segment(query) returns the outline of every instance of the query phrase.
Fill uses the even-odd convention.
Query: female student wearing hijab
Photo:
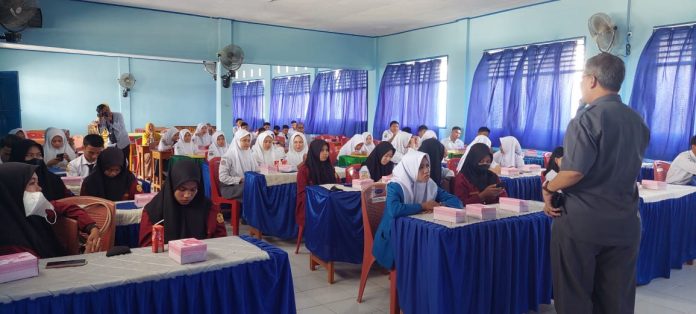
[[[275,161],[278,161],[284,158],[285,156],[284,150],[273,145],[274,136],[272,132],[266,131],[259,135],[255,144],[252,148],[252,151],[254,158],[259,165],[274,165]]]
[[[13,146],[10,157],[10,162],[18,162],[38,166],[36,173],[42,190],[42,194],[50,201],[52,201],[72,196],[74,195],[68,190],[62,180],[56,175],[50,171],[44,162],[43,157],[43,149],[41,145],[31,140],[22,140]]]
[[[205,239],[210,238],[223,237],[227,235],[222,214],[219,209],[215,208],[209,199],[204,196],[201,180],[200,167],[191,160],[181,160],[173,165],[170,174],[166,179],[163,189],[145,207],[141,215],[139,243],[141,247],[151,246],[152,226],[158,223],[164,226],[164,242],[181,239],[190,238]]]
[[[44,159],[48,167],[58,167],[62,169],[66,168],[69,161],[76,158],[76,154],[68,144],[66,139],[65,132],[61,129],[51,127],[45,130],[45,142],[43,146]]]
[[[362,135],[364,139],[364,144],[363,148],[365,151],[368,156],[374,150],[376,146],[373,140],[373,135],[369,132],[363,132]]]
[[[367,155],[366,151],[364,148],[364,144],[365,140],[362,134],[355,134],[350,140],[343,145],[339,151],[338,156],[357,155]]]
[[[445,167],[442,167],[441,163],[445,155],[446,151],[444,145],[437,140],[437,138],[428,138],[422,142],[422,143],[418,151],[428,154],[429,158],[433,162],[431,165],[431,171],[430,176],[433,181],[440,187],[442,187],[442,182],[443,178],[448,177],[454,177],[454,172]]]
[[[299,226],[299,230],[296,249],[295,253],[298,253],[304,227],[305,218],[306,186],[313,185],[332,184],[339,183],[335,170],[329,159],[329,144],[323,140],[315,140],[311,142],[305,163],[298,168],[297,181],[297,187],[296,208],[295,212],[296,218],[296,222]]]
[[[195,155],[198,150],[198,148],[195,144],[192,139],[192,135],[188,129],[183,129],[179,131],[179,139],[174,146],[174,155]]]
[[[210,134],[208,134],[207,125],[204,123],[199,123],[194,133],[195,133],[193,137],[193,142],[196,147],[206,147],[212,144],[213,140],[213,136],[212,138]]]
[[[564,147],[560,146],[554,149],[551,155],[547,168],[543,173],[543,177],[545,178],[545,181],[552,181],[560,171],[560,169],[564,153]]]
[[[467,146],[463,155],[460,159],[460,160],[457,166],[457,172],[461,171],[461,169],[463,166],[467,156],[471,147],[476,144],[479,143],[485,144],[489,149],[490,150],[492,143],[489,138],[485,135],[477,135],[471,143]]]
[[[402,161],[394,167],[393,176],[387,186],[387,196],[384,214],[377,230],[372,251],[378,263],[389,270],[393,267],[394,255],[391,238],[391,230],[394,218],[432,211],[434,207],[442,205],[447,207],[462,208],[462,203],[454,196],[441,189],[430,177],[430,161],[427,154],[416,151],[412,151],[403,156]]]
[[[224,132],[220,131],[216,131],[212,137],[213,141],[210,145],[208,149],[208,155],[207,159],[210,160],[216,157],[222,157],[227,151],[229,149]]]
[[[500,138],[501,147],[499,151],[493,154],[493,160],[491,164],[491,168],[494,172],[499,173],[501,167],[508,167],[521,168],[524,164],[524,155],[522,152],[520,144],[516,138],[512,136],[509,136]]]
[[[27,137],[26,132],[21,128],[16,128],[11,130],[7,133],[10,134],[15,135],[21,138],[22,139],[26,139]]]
[[[472,146],[462,168],[455,178],[453,190],[454,194],[465,204],[473,204],[478,203],[489,204],[498,203],[500,197],[507,197],[507,192],[503,189],[496,186],[500,183],[499,177],[489,169],[492,158],[492,155],[489,148],[484,143],[477,143]]]
[[[228,199],[241,199],[243,191],[244,173],[248,171],[257,171],[257,163],[250,149],[251,135],[247,130],[240,129],[235,135],[229,149],[221,159],[219,171],[220,189],[221,196]]]
[[[416,148],[413,140],[413,136],[409,133],[404,131],[399,131],[391,142],[394,147],[396,151],[394,155],[393,160],[395,163],[399,163],[404,155],[409,152],[409,148],[410,149]]]
[[[37,166],[13,162],[0,165],[0,220],[0,255],[28,252],[40,258],[47,258],[66,255],[65,250],[59,243],[51,227],[55,222],[58,216],[71,218],[77,220],[79,229],[89,235],[85,243],[85,254],[100,250],[99,231],[94,220],[80,207],[73,205],[66,205],[48,201],[42,193],[42,189],[38,183]]]
[[[144,146],[148,146],[152,147],[157,145],[159,143],[161,139],[161,135],[157,132],[155,127],[153,123],[149,122],[147,122],[145,128],[144,133],[141,140],[141,145]]]
[[[167,129],[164,135],[165,136],[162,136],[157,148],[158,151],[168,151],[173,149],[174,145],[178,142],[179,138],[179,130],[174,127],[170,127],[172,128]]]
[[[290,147],[286,156],[289,165],[297,168],[303,163],[308,151],[308,144],[306,138],[303,133],[295,132],[290,138]]]
[[[128,170],[122,151],[114,147],[109,147],[101,152],[97,159],[96,166],[84,180],[80,194],[87,196],[93,196],[114,201],[118,201],[133,200],[135,194],[142,194],[142,189],[139,184],[133,173]]]
[[[382,177],[391,175],[394,167],[392,160],[395,150],[391,143],[387,141],[383,141],[378,144],[362,165],[360,171],[366,171],[372,180],[376,182],[380,181]]]

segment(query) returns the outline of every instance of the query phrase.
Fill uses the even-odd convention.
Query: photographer
[[[121,113],[111,111],[108,105],[104,104],[100,104],[96,109],[99,122],[99,132],[101,133],[105,130],[107,131],[108,135],[107,147],[116,147],[124,152],[124,157],[128,160],[130,153],[130,140],[125,125],[124,119]]]

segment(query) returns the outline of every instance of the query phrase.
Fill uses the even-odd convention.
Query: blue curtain
[[[312,86],[305,124],[305,129],[308,134],[340,134],[349,136],[367,131],[367,70],[337,70],[318,73]]]
[[[251,81],[236,82],[232,83],[232,99],[233,115],[235,118],[240,118],[249,124],[249,130],[255,130],[263,126],[264,81],[259,80]]]
[[[657,29],[648,41],[640,57],[637,68],[630,102],[630,106],[644,118],[651,131],[651,138],[645,157],[653,159],[672,160],[680,151],[687,150],[689,146],[689,139],[694,133],[696,102],[696,46],[694,42],[696,38],[695,26]]]
[[[567,41],[541,45],[531,45],[523,48],[507,49],[494,53],[484,52],[475,72],[467,117],[466,140],[470,142],[476,135],[479,127],[486,126],[491,129],[491,139],[496,147],[499,137],[511,135],[517,137],[523,147],[551,150],[562,143],[564,134],[572,113],[572,105],[573,76],[580,70],[576,68],[576,41]]]
[[[309,100],[310,88],[310,75],[302,75],[300,76],[290,76],[273,78],[271,86],[271,104],[270,121],[271,125],[276,125],[281,126],[285,124],[289,125],[292,120],[300,121],[305,120]]]
[[[431,60],[409,64],[397,64],[387,65],[381,81],[373,131],[374,138],[380,138],[383,131],[389,128],[389,123],[393,120],[399,121],[401,127],[410,127],[415,131],[422,123],[432,128],[437,126],[444,127],[437,125],[438,115],[438,92],[442,81],[440,73],[441,58]]]

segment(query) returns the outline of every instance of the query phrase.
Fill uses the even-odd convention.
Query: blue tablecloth
[[[650,180],[654,180],[654,171],[652,166],[645,166],[641,168],[641,171],[637,181],[641,181],[644,179]]]
[[[115,240],[114,244],[118,246],[127,246],[132,248],[139,247],[139,230],[140,224],[130,224],[132,225],[117,226],[115,232]],[[116,209],[123,210],[130,210],[139,208],[136,206],[134,201],[129,202],[116,203]]]
[[[306,191],[306,212],[304,236],[305,240],[305,245],[310,252],[325,261],[334,261],[358,264],[362,262],[363,254],[363,224],[362,220],[360,192],[354,191],[330,191],[320,186],[307,186]]]
[[[452,229],[441,225],[409,217],[396,218],[393,231],[399,303],[404,313],[522,313],[537,309],[538,304],[550,304],[552,289],[549,249],[551,220],[541,212],[517,217],[479,223]]]
[[[263,234],[278,237],[284,239],[289,239],[296,238],[298,229],[295,219],[295,214],[297,187],[296,183],[278,185],[267,187],[265,176],[261,174],[253,172],[245,172],[243,197],[242,216],[249,225],[260,230]]]
[[[544,167],[544,158],[542,157],[538,157],[526,156],[523,158],[525,164],[533,164],[540,165],[543,169]]]
[[[500,177],[501,181],[504,185],[506,191],[508,195],[508,197],[527,200],[543,201],[541,182],[541,176],[534,176],[532,177],[518,177],[514,178],[506,177]]]
[[[0,313],[142,313],[146,314],[195,313],[296,313],[295,300],[289,260],[286,252],[262,241],[243,236],[245,240],[255,245],[268,253],[271,260],[247,263],[192,275],[182,276],[161,280],[153,280],[140,283],[129,283],[92,292],[61,295],[57,297],[41,297],[33,300],[27,299],[7,304],[0,304]]]
[[[210,199],[211,197],[211,189],[210,176],[209,165],[207,161],[201,164],[202,181],[203,181],[205,196]]]
[[[640,211],[642,226],[642,234],[637,266],[637,284],[642,285],[647,284],[653,279],[659,277],[669,278],[671,269],[680,269],[685,262],[696,258],[696,192],[680,198],[671,199],[653,203],[643,203],[641,200]]]

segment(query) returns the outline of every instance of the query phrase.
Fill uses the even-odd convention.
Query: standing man
[[[105,104],[101,104],[96,108],[98,120],[99,132],[103,133],[105,130],[108,134],[107,147],[116,147],[122,151],[126,160],[129,160],[130,152],[130,141],[128,133],[126,129],[124,119],[121,113],[111,111],[109,106]]]
[[[462,131],[460,127],[456,126],[455,126],[451,129],[451,133],[450,136],[442,140],[442,144],[445,146],[446,150],[463,150],[464,148],[464,143],[459,139],[461,135]]]
[[[622,59],[607,53],[602,53],[587,60],[581,84],[582,99],[588,105],[583,114],[570,121],[564,140],[565,155],[560,171],[554,180],[543,184],[546,215],[553,217],[550,248],[555,308],[558,313],[633,313],[634,309],[636,286],[636,264],[641,232],[641,226],[638,214],[639,196],[635,180],[640,171],[643,156],[649,141],[649,130],[639,115],[623,103],[618,93],[626,72]],[[554,208],[551,199],[552,193],[560,190],[565,194],[565,205]]]
[[[72,160],[67,166],[67,176],[77,176],[85,178],[89,175],[95,164],[99,155],[104,148],[104,142],[100,135],[94,134],[89,134],[84,137],[83,142],[83,154],[79,157]]]

